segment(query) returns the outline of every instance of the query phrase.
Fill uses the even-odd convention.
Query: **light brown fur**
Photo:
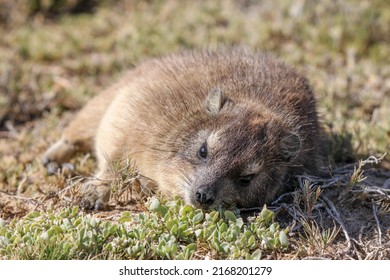
[[[189,203],[202,208],[211,208],[219,205],[245,207],[261,206],[273,200],[277,194],[283,191],[285,183],[291,175],[318,170],[322,145],[322,136],[317,117],[315,100],[307,80],[288,67],[267,55],[253,53],[241,49],[219,50],[214,51],[188,52],[147,61],[128,73],[122,81],[91,100],[80,112],[64,131],[61,140],[48,149],[43,158],[44,164],[66,162],[77,151],[91,150],[93,142],[99,165],[96,176],[99,180],[89,182],[84,205],[88,208],[103,208],[108,199],[109,187],[103,183],[105,179],[111,179],[110,162],[129,157],[134,163],[139,173],[155,181],[162,193],[169,195],[180,195]]]

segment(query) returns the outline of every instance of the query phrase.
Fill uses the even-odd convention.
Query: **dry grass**
[[[287,252],[275,252],[262,257],[281,259],[325,258],[338,259],[390,259],[390,253],[390,156],[390,38],[390,9],[386,0],[364,1],[307,1],[303,0],[277,1],[177,1],[104,1],[98,5],[93,1],[63,1],[62,6],[49,5],[58,1],[40,1],[48,5],[30,6],[38,1],[0,1],[0,101],[0,218],[7,220],[24,217],[30,210],[61,209],[76,202],[81,179],[90,176],[95,164],[93,156],[80,155],[74,159],[75,172],[62,172],[49,177],[40,163],[39,156],[60,134],[62,129],[76,111],[92,96],[113,82],[122,72],[148,57],[172,52],[184,48],[198,48],[220,44],[227,45],[243,44],[252,48],[274,52],[309,77],[319,102],[319,110],[331,140],[329,176],[321,178],[300,177],[297,190],[280,198],[272,207],[282,225],[290,227],[291,246]],[[143,211],[144,207],[136,203],[124,205],[131,197],[118,196],[111,212],[93,214],[97,216],[109,217],[122,210]],[[116,182],[119,191],[128,178],[120,175]],[[91,6],[83,6],[83,2],[89,2]]]

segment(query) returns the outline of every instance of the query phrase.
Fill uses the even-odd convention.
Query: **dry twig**
[[[352,242],[346,227],[340,216],[339,212],[338,211],[334,205],[329,199],[324,196],[323,197],[319,199],[325,202],[324,203],[328,206],[325,208],[329,215],[331,215],[333,219],[339,223],[347,241],[347,248],[345,251],[345,253],[349,253],[352,247]]]

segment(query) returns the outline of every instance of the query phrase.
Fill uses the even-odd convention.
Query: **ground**
[[[13,1],[0,0],[0,226],[22,221],[33,211],[64,211],[76,202],[78,181],[93,174],[95,162],[92,154],[77,156],[74,160],[75,172],[63,171],[49,177],[39,158],[46,148],[58,138],[64,126],[89,98],[114,82],[123,73],[144,59],[181,50],[220,45],[243,45],[256,50],[272,52],[309,78],[317,98],[319,111],[323,125],[331,140],[327,170],[328,176],[321,178],[300,178],[297,190],[284,196],[268,207],[275,212],[275,221],[288,229],[289,248],[276,251],[265,251],[262,258],[285,259],[319,258],[342,259],[390,259],[390,249],[390,84],[390,8],[386,0],[362,1],[307,1],[303,0],[277,1],[226,0],[214,1],[85,1],[81,0]],[[111,211],[88,213],[94,217],[115,222],[124,210],[140,213],[147,210],[142,202],[129,204],[116,202]],[[223,258],[223,256],[198,250],[195,258]],[[24,258],[1,251],[0,258]]]

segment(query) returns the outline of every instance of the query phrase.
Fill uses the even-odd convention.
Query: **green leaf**
[[[168,211],[167,207],[161,203],[159,199],[156,197],[152,197],[150,201],[149,208],[150,211],[157,214],[161,217],[164,217],[165,215]]]
[[[196,231],[195,229],[195,236],[198,237],[199,237],[202,233],[203,232],[205,231],[201,229],[197,229]]]
[[[30,213],[26,216],[26,219],[31,220],[36,218],[40,216],[40,213],[35,211],[34,211]]]
[[[82,218],[80,217],[76,219],[73,223],[76,228],[82,221]]]
[[[220,247],[222,250],[222,252],[227,253],[230,251],[230,247],[231,245],[227,242],[223,242]]]
[[[258,249],[254,251],[251,255],[251,259],[254,260],[260,260],[261,258],[261,256],[262,254],[260,249]]]
[[[276,224],[275,223],[271,224],[271,226],[269,228],[269,229],[271,233],[275,233],[276,231]]]
[[[210,217],[213,222],[217,222],[219,219],[219,212],[217,211],[213,211],[209,214],[210,216]]]
[[[72,208],[72,216],[76,216],[79,211],[79,207],[77,206],[76,206]]]
[[[265,204],[260,214],[260,216],[267,224],[273,219],[274,213],[271,211],[267,209],[267,208]]]
[[[178,227],[177,224],[174,224],[172,228],[170,229],[170,233],[176,235],[177,235],[178,231]]]
[[[241,229],[244,224],[244,222],[242,218],[238,218],[236,222],[236,225],[240,227]]]
[[[47,232],[49,239],[58,233],[56,231],[54,228],[50,228]]]
[[[78,236],[80,244],[81,244],[81,243],[84,238],[86,233],[86,229],[83,227],[79,230],[78,235]]]
[[[56,225],[54,225],[50,228],[55,231],[56,235],[57,234],[63,233],[63,231],[61,227]]]
[[[153,212],[158,212],[161,207],[161,202],[155,197],[153,197],[150,202],[149,210]]]
[[[123,212],[121,216],[118,220],[119,223],[131,222],[133,220],[132,218],[132,214],[128,211],[124,211],[126,212]]]
[[[224,221],[219,227],[219,232],[222,233],[226,232],[228,228],[228,226]]]
[[[4,248],[7,247],[10,242],[9,239],[3,236],[0,236],[0,248]]]
[[[254,236],[253,235],[248,239],[247,244],[250,248],[251,247],[255,245],[255,241],[256,241]]]
[[[289,241],[287,236],[285,232],[284,231],[280,231],[279,236],[279,238],[281,245],[287,247],[289,245]]]
[[[204,216],[203,212],[201,212],[197,214],[193,217],[192,221],[194,225],[195,223],[195,225],[199,223],[203,220]]]
[[[179,214],[181,216],[187,215],[188,213],[192,213],[194,210],[194,208],[190,205],[186,205],[180,209]]]
[[[67,230],[73,227],[72,223],[68,220],[70,219],[64,218],[62,221],[63,225]]]
[[[171,230],[173,226],[177,225],[177,222],[175,220],[171,219],[166,221],[166,226],[168,230]]]
[[[118,229],[118,225],[116,224],[115,224],[111,226],[110,229],[110,234],[114,234],[117,230]]]
[[[229,221],[233,221],[231,222],[236,223],[237,219],[234,213],[228,210],[227,209],[224,213],[225,218]]]
[[[33,240],[31,236],[27,235],[26,234],[23,238],[23,242],[28,244],[32,242]]]
[[[118,219],[119,224],[120,223],[131,222],[132,220],[132,218],[131,217],[123,216],[122,217]]]
[[[185,250],[195,251],[196,249],[196,243],[192,243],[188,244],[185,248]]]

